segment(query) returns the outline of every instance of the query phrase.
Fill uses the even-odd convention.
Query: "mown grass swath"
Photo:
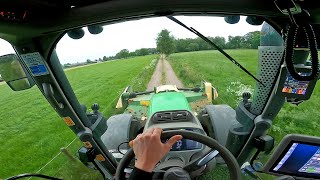
[[[200,52],[179,53],[170,55],[170,62],[177,75],[186,85],[191,86],[198,84],[202,79],[213,83],[214,87],[218,88],[219,98],[215,103],[226,103],[235,108],[241,97],[243,92],[253,92],[256,82],[237,67],[230,62],[217,51],[198,51]],[[320,109],[320,86],[318,83],[310,100],[301,104],[298,106],[286,103],[274,121],[272,127],[269,131],[269,134],[275,137],[276,143],[277,145],[285,135],[291,133],[296,133],[316,136],[320,136],[320,112],[317,110]],[[226,50],[233,57],[234,57],[245,67],[252,73],[256,74],[258,51],[256,50]],[[215,172],[204,176],[204,179],[213,179]],[[265,157],[261,159],[263,162],[268,159]],[[273,177],[269,176],[263,176],[264,179]]]
[[[6,85],[0,85],[0,112],[1,116],[0,131],[0,166],[0,179],[18,174],[30,172],[36,172],[50,160],[59,152],[61,147],[67,146],[75,137],[73,133],[63,122],[36,87],[25,91],[18,92],[14,92]],[[92,103],[98,102],[100,106],[100,110],[107,116],[111,114],[111,110],[115,107],[116,100],[119,96],[119,94],[127,85],[133,85],[136,90],[145,90],[146,85],[152,74],[157,56],[152,55],[98,64],[66,71],[67,76],[80,102],[86,105],[89,110]],[[60,156],[40,172],[51,175],[57,175],[66,179],[77,179],[76,174],[81,175],[76,167],[81,165],[77,164],[73,165],[69,163],[65,157]],[[77,141],[69,147],[73,153],[80,147],[81,143]],[[88,170],[84,170],[83,173],[88,173]]]
[[[181,53],[170,55],[170,62],[178,76],[184,83],[190,86],[198,83],[202,80],[210,81],[218,90],[220,97],[218,101],[224,102],[234,107],[237,105],[239,98],[241,100],[242,92],[247,91],[253,92],[256,82],[226,59],[216,51],[203,51],[199,52]],[[298,106],[286,103],[285,105],[278,115],[274,122],[270,133],[275,136],[278,142],[285,135],[289,133],[301,133],[311,135],[320,136],[320,131],[316,130],[320,128],[320,112],[314,110],[320,108],[319,99],[320,101],[319,87],[319,83],[315,89],[313,94],[310,100],[301,104]],[[226,50],[230,55],[237,58],[251,73],[256,73],[258,52],[257,50]]]
[[[36,171],[50,160],[59,152],[61,147],[65,147],[76,137],[52,109],[37,88],[19,92],[13,92],[5,85],[1,85],[0,90],[0,111],[1,115],[0,132],[0,153],[0,179],[16,174]],[[71,69],[65,72],[80,102],[90,108],[91,104],[97,102],[100,106],[100,111],[107,116],[115,113],[114,108],[116,101],[124,87],[128,85],[133,85],[134,90],[141,91],[145,89],[155,67],[157,57],[153,55],[97,64],[80,68]],[[211,82],[218,89],[219,99],[213,103],[226,103],[235,108],[243,92],[253,92],[256,82],[233,64],[217,51],[196,51],[198,52],[179,53],[173,54],[169,57],[169,61],[178,76],[187,87],[192,87],[204,80]],[[310,135],[320,136],[320,112],[315,110],[320,108],[319,100],[320,100],[319,88],[318,84],[310,100],[297,106],[286,104],[274,121],[269,133],[275,137],[277,144],[287,133],[300,133]],[[89,170],[80,164],[71,162],[63,154],[53,161],[39,173],[62,177],[66,179],[97,179],[100,174]],[[236,59],[253,74],[256,74],[258,51],[254,50],[226,50],[230,55]],[[220,168],[202,177],[202,179],[227,179],[228,172]],[[73,153],[82,145],[77,139],[68,149]],[[263,179],[268,179],[271,177],[266,175]]]

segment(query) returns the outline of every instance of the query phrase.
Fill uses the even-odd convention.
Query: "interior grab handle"
[[[62,103],[58,102],[54,96],[54,92],[51,84],[47,83],[42,83],[42,88],[43,86],[44,93],[47,98],[48,101],[55,106],[61,109],[65,108],[64,107],[64,105]]]

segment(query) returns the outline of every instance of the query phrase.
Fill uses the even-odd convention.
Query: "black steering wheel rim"
[[[181,130],[170,130],[162,132],[161,137],[162,140],[166,140],[175,135],[181,135],[184,137],[182,138],[193,140],[203,144],[213,149],[217,150],[226,163],[229,170],[231,180],[237,180],[241,179],[241,171],[238,163],[236,159],[230,151],[226,148],[219,144],[219,142],[207,136],[197,133],[191,131]],[[124,168],[128,166],[130,162],[134,157],[135,156],[132,148],[127,151],[127,152],[123,157],[119,163],[116,170],[115,179],[118,180],[123,180],[125,179]]]

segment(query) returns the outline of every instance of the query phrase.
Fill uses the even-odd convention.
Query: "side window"
[[[98,34],[91,34],[86,27],[82,28],[84,35],[81,39],[73,39],[67,34],[61,39],[57,45],[57,52],[61,64],[65,71],[67,77],[80,103],[86,105],[89,111],[92,103],[98,103],[100,107],[99,111],[103,113],[106,117],[114,113],[115,107],[121,93],[129,84],[136,91],[145,91],[154,69],[158,56],[156,49],[152,43],[137,43],[139,39],[143,39],[143,34],[137,32],[140,28],[132,25],[131,21],[122,23],[105,26],[103,31]],[[132,28],[134,32],[125,32],[126,27]]]
[[[14,49],[13,48],[10,43],[2,39],[0,39],[0,56],[6,55],[8,54],[15,53]],[[1,77],[1,72],[0,75],[0,85],[6,84],[5,83],[2,76]]]
[[[25,173],[39,173],[59,177],[63,177],[63,179],[69,179],[79,177],[78,172],[83,172],[90,177],[97,178],[101,175],[96,175],[81,164],[73,164],[60,150],[62,147],[74,155],[81,145],[81,143],[65,124],[44,97],[36,86],[26,90],[20,91],[13,91],[2,79],[0,74],[0,152],[0,179],[5,179],[12,176]],[[10,43],[4,40],[0,39],[0,56],[16,53]]]
[[[0,56],[12,53],[16,53],[15,52],[13,48],[10,43],[2,39],[0,39],[0,48],[1,46],[0,51]]]

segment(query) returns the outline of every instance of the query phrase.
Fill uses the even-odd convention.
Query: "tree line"
[[[177,39],[169,33],[171,32],[164,28],[157,36],[156,40],[157,48],[142,48],[131,52],[127,49],[123,49],[121,50],[113,56],[104,56],[100,58],[92,60],[87,58],[86,62],[80,62],[72,64],[68,63],[63,65],[64,68],[67,68],[106,61],[121,59],[125,59],[130,57],[139,56],[143,56],[151,54],[158,54],[160,53],[168,55],[172,53],[187,52],[194,51],[209,50],[213,49],[209,44],[200,38],[195,38]],[[222,49],[239,49],[243,48],[248,49],[255,49],[259,47],[260,41],[260,31],[254,31],[248,33],[243,36],[228,36],[227,40],[223,37],[219,36],[213,37],[207,37]]]
[[[196,51],[205,50],[209,50],[214,49],[209,44],[200,38],[195,38],[177,39],[170,35],[170,31],[163,29],[158,35],[157,40],[156,38],[157,44],[157,49],[160,53],[167,54],[182,52]],[[208,37],[208,39],[215,43],[218,46],[223,49],[239,49],[243,48],[248,49],[257,49],[260,43],[260,31],[255,31],[247,33],[243,36],[228,36],[227,40],[223,37],[219,36],[213,37]]]
[[[127,49],[123,49],[121,50],[113,56],[104,56],[100,58],[94,59],[88,59],[84,62],[79,62],[71,64],[71,63],[62,64],[63,68],[67,68],[92,64],[100,62],[115,60],[121,59],[125,59],[131,57],[139,56],[143,56],[153,54],[157,54],[160,52],[155,48],[140,48],[142,49],[138,49],[132,52],[131,52]]]

